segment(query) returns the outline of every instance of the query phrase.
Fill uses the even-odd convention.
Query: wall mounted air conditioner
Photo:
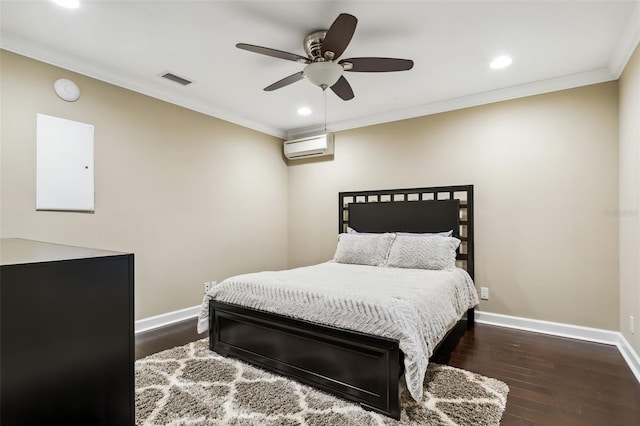
[[[332,155],[334,152],[334,135],[330,133],[286,141],[284,143],[284,154],[286,158],[291,160],[322,156]]]

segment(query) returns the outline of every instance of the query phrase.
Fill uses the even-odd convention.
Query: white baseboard
[[[637,380],[640,382],[640,358],[628,342],[620,332],[560,323],[525,318],[493,313],[488,312],[476,311],[475,314],[476,321],[479,323],[557,336],[616,346],[630,368]]]
[[[619,337],[619,341],[617,346],[621,354],[634,374],[637,380],[640,382],[640,357],[634,350],[624,336],[620,333]]]
[[[639,382],[640,382],[640,358],[621,333],[613,331],[566,324],[486,312],[475,311],[475,319],[479,323],[534,332],[616,346]],[[201,306],[196,306],[183,309],[135,321],[135,334],[140,333],[197,317]]]
[[[201,307],[201,305],[191,307],[166,313],[151,317],[150,317],[135,321],[135,332],[136,334],[169,325],[175,323],[197,317]]]
[[[566,324],[499,314],[479,311],[476,311],[476,322],[481,323],[534,332],[569,338],[613,345],[617,345],[620,333],[613,331]]]

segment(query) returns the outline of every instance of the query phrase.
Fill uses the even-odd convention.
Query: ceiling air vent
[[[172,73],[166,72],[166,73],[159,75],[162,77],[180,84],[184,86],[188,85],[192,83],[192,81],[186,79],[176,75]]]

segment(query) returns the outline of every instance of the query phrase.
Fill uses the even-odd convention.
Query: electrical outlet
[[[481,287],[480,290],[480,298],[483,300],[488,300],[489,298],[489,291],[488,287]]]
[[[633,334],[635,333],[635,318],[632,316],[630,316],[629,319],[629,325],[630,333]]]
[[[204,285],[204,293],[206,294],[216,283],[216,281],[211,281],[213,282],[205,282]]]

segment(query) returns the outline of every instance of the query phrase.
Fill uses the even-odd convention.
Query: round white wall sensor
[[[80,94],[80,90],[78,86],[72,81],[67,79],[59,79],[54,83],[54,88],[57,95],[63,100],[71,102],[75,101],[79,98]]]

